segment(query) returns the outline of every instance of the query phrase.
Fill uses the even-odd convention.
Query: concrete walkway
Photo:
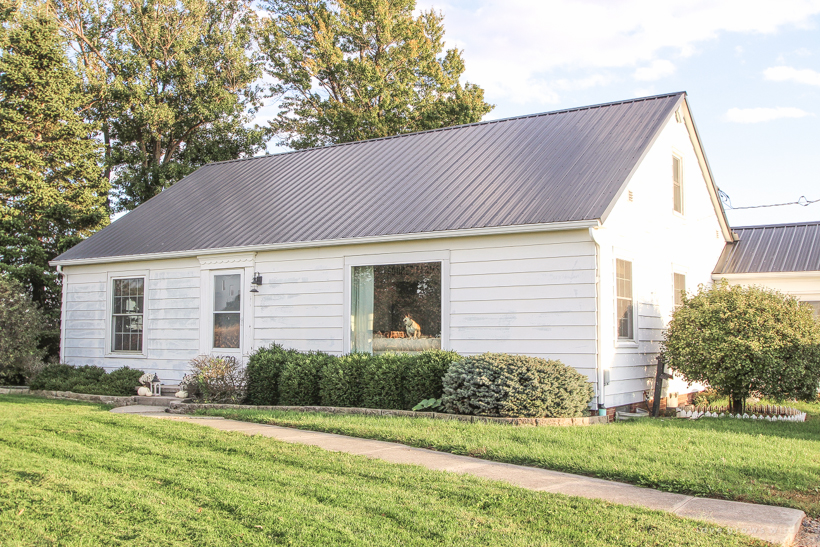
[[[183,416],[157,412],[157,407],[128,406],[115,409],[111,412],[136,414],[179,421],[186,421],[224,431],[233,431],[251,435],[260,435],[281,441],[315,446],[328,450],[360,455],[393,463],[420,465],[429,469],[468,474],[488,479],[503,481],[526,489],[604,500],[614,503],[671,512],[679,516],[706,521],[754,537],[780,545],[791,545],[800,528],[805,513],[795,509],[702,498],[659,491],[626,484],[536,468],[502,463],[406,446],[401,444],[374,440],[210,417]]]

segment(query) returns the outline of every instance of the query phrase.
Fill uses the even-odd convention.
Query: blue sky
[[[464,78],[485,88],[487,101],[497,105],[486,120],[683,90],[688,92],[691,109],[716,181],[737,206],[792,202],[804,194],[809,200],[820,199],[820,0],[739,1],[615,0],[582,1],[574,0],[526,1],[522,0],[426,1],[418,7],[443,12],[448,46],[462,48],[467,68]],[[806,207],[794,206],[727,212],[732,226],[820,219],[820,202]]]

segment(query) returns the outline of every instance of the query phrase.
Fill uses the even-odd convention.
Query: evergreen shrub
[[[328,362],[321,371],[319,383],[320,397],[322,406],[343,407],[359,407],[363,406],[365,369],[371,361],[378,358],[366,353],[353,353]]]
[[[259,349],[249,357],[246,369],[247,375],[247,382],[245,403],[253,405],[279,405],[279,383],[281,374],[286,364],[299,353],[294,350],[285,350],[280,344],[272,344],[271,346]]]
[[[123,367],[108,373],[101,367],[87,365],[77,367],[65,364],[55,364],[47,364],[31,381],[30,386],[31,390],[69,391],[78,393],[119,396],[130,396],[135,395],[139,384],[139,378],[145,373],[140,370]]]
[[[494,353],[486,353],[478,356],[468,357],[451,365],[444,377],[442,404],[447,413],[509,417],[583,417],[594,392],[586,377],[559,361],[525,356]]]
[[[321,405],[320,385],[321,373],[324,367],[339,358],[322,352],[294,352],[288,359],[282,370],[279,381],[279,404],[286,406],[316,406]]]

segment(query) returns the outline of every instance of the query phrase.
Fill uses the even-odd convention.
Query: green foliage
[[[0,275],[0,385],[23,385],[41,365],[44,351],[38,348],[38,342],[46,324],[44,316],[18,282],[4,275]]]
[[[247,127],[261,103],[255,82],[261,75],[260,63],[253,54],[256,16],[251,4],[243,0],[159,0],[115,2],[109,0],[55,1],[55,7],[60,26],[73,48],[77,71],[82,75],[84,89],[91,98],[87,115],[101,124],[101,139],[104,143],[106,174],[113,179],[117,209],[130,210],[149,199],[205,163],[252,155],[263,148],[269,132],[257,126]]]
[[[234,356],[199,356],[189,362],[191,372],[183,378],[182,385],[184,385],[190,396],[201,402],[236,404],[240,403],[245,399],[246,374],[239,361]]]
[[[143,375],[143,371],[124,367],[108,373],[101,367],[85,365],[77,367],[65,364],[55,364],[46,365],[39,374],[32,379],[30,386],[31,390],[69,391],[77,393],[120,396],[134,396],[139,385],[139,378]]]
[[[353,353],[330,361],[322,369],[319,383],[321,404],[325,406],[340,407],[361,407],[363,403],[365,370],[374,357],[365,353]]]
[[[730,285],[724,279],[710,287],[700,286],[697,295],[684,295],[683,303],[675,312],[665,335],[664,352],[669,366],[683,375],[687,381],[707,384],[720,393],[729,397],[735,412],[742,412],[744,400],[754,393],[776,400],[790,399],[815,400],[820,382],[820,323],[813,318],[811,309],[794,298],[765,288]]]
[[[364,380],[363,406],[367,408],[388,409],[408,409],[418,401],[408,404],[404,387],[407,371],[414,356],[403,353],[392,353],[388,352],[375,356],[369,360],[365,369]]]
[[[53,326],[43,342],[54,356],[59,348],[58,326],[61,293],[60,282],[48,262],[84,238],[108,224],[108,214],[105,206],[108,184],[101,176],[99,144],[92,138],[95,127],[84,122],[80,113],[84,103],[83,94],[78,92],[80,82],[71,67],[55,22],[40,12],[30,13],[24,8],[11,15],[11,20],[0,28],[0,269],[21,282],[33,299],[49,317]]]
[[[409,406],[426,399],[441,399],[443,392],[443,378],[452,363],[463,358],[454,351],[434,350],[429,350],[413,356],[409,361],[404,381],[403,389],[405,393],[405,406]]]
[[[445,411],[453,413],[509,417],[574,417],[583,415],[594,393],[585,376],[558,361],[517,355],[486,353],[481,355],[466,358],[450,366],[443,380],[444,390],[442,401]]]
[[[433,411],[437,410],[441,408],[442,403],[441,399],[429,398],[431,399],[425,399],[420,402],[411,409],[414,411]]]
[[[321,373],[324,367],[339,358],[322,352],[312,352],[302,353],[294,352],[282,370],[279,383],[279,404],[289,406],[309,406],[321,404],[320,385]]]
[[[455,48],[444,52],[443,16],[431,9],[414,16],[415,0],[263,0],[269,16],[262,36],[261,49],[267,60],[266,70],[273,80],[272,92],[281,98],[279,114],[271,125],[283,138],[282,144],[297,149],[361,140],[479,121],[493,107],[483,100],[483,90],[474,84],[458,82],[465,69],[461,52]]]
[[[279,400],[279,382],[282,371],[289,360],[293,358],[297,352],[293,350],[285,350],[281,345],[273,344],[269,347],[259,349],[250,356],[246,367],[247,381],[245,404],[258,405],[277,405]]]

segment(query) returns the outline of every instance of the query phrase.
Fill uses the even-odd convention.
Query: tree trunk
[[[730,412],[733,414],[743,414],[745,411],[745,402],[746,398],[742,396],[730,395]]]

